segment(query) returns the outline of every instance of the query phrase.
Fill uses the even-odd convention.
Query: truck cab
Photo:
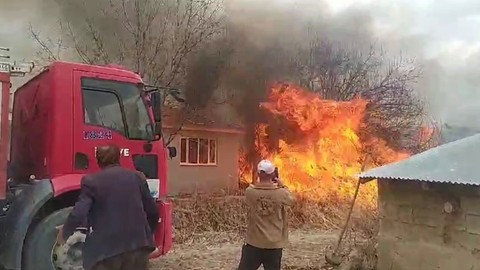
[[[155,236],[157,249],[151,257],[156,257],[168,253],[172,243],[171,217],[172,207],[170,202],[166,200],[167,188],[167,162],[168,154],[157,125],[160,119],[155,119],[152,106],[142,80],[136,73],[114,66],[99,66],[62,62],[55,62],[15,92],[14,97],[11,131],[10,158],[11,177],[6,199],[3,204],[9,206],[0,210],[0,265],[7,269],[63,269],[71,266],[60,266],[54,240],[55,227],[62,224],[78,197],[81,180],[84,175],[99,171],[95,157],[97,147],[108,144],[114,144],[121,148],[121,166],[140,171],[146,176],[152,196],[156,199],[161,218]],[[71,265],[79,258],[69,258],[67,253],[63,261],[68,260]],[[19,222],[23,223],[18,228],[10,227]],[[16,232],[11,234],[3,233],[8,230]],[[75,249],[76,242],[70,248]]]

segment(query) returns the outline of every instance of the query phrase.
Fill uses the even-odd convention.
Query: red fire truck
[[[136,73],[114,66],[99,66],[62,62],[55,62],[15,91],[10,131],[9,118],[10,77],[27,72],[22,67],[4,63],[0,63],[1,117],[0,158],[0,269],[50,270],[59,269],[81,269],[81,248],[84,237],[66,241],[64,256],[60,260],[55,239],[58,226],[63,224],[78,195],[82,176],[98,170],[95,158],[95,150],[97,146],[113,143],[119,146],[122,152],[121,165],[141,171],[147,176],[150,190],[157,201],[160,214],[159,226],[155,234],[157,249],[151,257],[158,257],[168,252],[172,244],[172,204],[166,199],[167,189],[167,157],[176,155],[175,149],[166,147],[161,137],[160,118],[161,95],[158,89],[149,89]],[[6,159],[10,142],[10,161]]]

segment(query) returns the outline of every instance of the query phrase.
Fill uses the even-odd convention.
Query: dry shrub
[[[219,196],[197,195],[187,198],[174,199],[174,215],[175,241],[181,243],[191,239],[195,236],[208,232],[234,232],[240,234],[245,231],[246,225],[246,207],[241,196]]]
[[[246,218],[247,207],[241,194],[218,196],[207,194],[174,199],[174,212],[175,242],[180,243],[194,240],[196,236],[200,236],[205,237],[205,233],[212,232],[216,232],[212,236],[216,235],[220,232],[241,236],[245,232],[247,223]],[[328,230],[336,230],[343,226],[350,205],[350,201],[333,198],[327,200],[321,201],[310,198],[307,194],[296,194],[296,203],[289,211],[291,228],[318,228]],[[377,220],[375,208],[359,206],[355,210],[352,216],[349,235],[360,235],[364,238],[370,238],[376,235],[377,227]]]

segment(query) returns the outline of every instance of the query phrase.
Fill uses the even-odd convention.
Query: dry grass
[[[173,250],[165,257],[159,259],[152,264],[152,269],[193,270],[200,269],[215,269],[222,270],[235,269],[238,264],[242,240],[246,229],[246,206],[244,202],[244,197],[239,193],[229,195],[199,195],[174,199],[174,207],[175,243]],[[291,243],[285,250],[283,269],[293,270],[334,269],[326,264],[324,259],[325,253],[331,251],[337,240],[339,229],[343,226],[350,202],[334,197],[321,201],[313,199],[308,196],[297,194],[296,204],[290,209]],[[371,241],[364,241],[376,234],[376,212],[371,209],[359,207],[355,210],[341,250],[343,254],[358,254],[359,246],[364,258],[373,256],[365,247],[370,247]],[[367,266],[359,269],[375,269]]]
[[[186,198],[180,198],[174,199],[174,203],[175,207],[174,211],[175,243],[182,243],[193,240],[198,236],[204,235],[205,232],[226,232],[230,235],[242,235],[246,229],[246,213],[247,211],[243,196],[239,194],[237,195],[214,196],[210,195],[198,195]],[[311,228],[327,230],[335,230],[340,228],[344,224],[350,202],[333,198],[327,201],[318,201],[297,193],[295,205],[290,210],[290,225],[292,229],[307,229]],[[352,216],[350,233],[357,234],[367,238],[376,234],[377,224],[375,208],[363,208],[357,207]]]

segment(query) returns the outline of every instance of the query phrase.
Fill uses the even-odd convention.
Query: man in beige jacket
[[[281,270],[282,250],[288,244],[288,230],[287,207],[293,205],[294,199],[290,192],[282,182],[275,174],[275,167],[272,162],[263,159],[257,166],[259,181],[251,185],[247,189],[245,195],[246,201],[248,208],[248,219],[247,234],[240,261],[239,270],[257,270],[262,264],[265,270]]]

